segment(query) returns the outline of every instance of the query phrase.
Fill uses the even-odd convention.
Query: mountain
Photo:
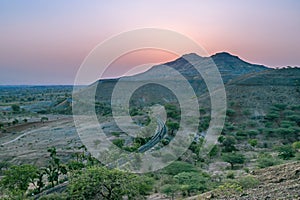
[[[161,80],[165,81],[170,80],[178,80],[178,73],[188,80],[190,84],[193,88],[197,96],[204,94],[207,90],[206,85],[202,77],[195,68],[208,68],[216,66],[221,74],[224,84],[225,84],[234,79],[243,75],[272,70],[272,69],[262,65],[257,65],[246,62],[242,60],[238,57],[225,52],[221,52],[211,56],[212,57],[202,57],[194,53],[184,55],[176,60],[163,64],[154,66],[146,72],[132,76],[127,77],[123,77],[119,79],[100,80],[95,84],[98,84],[96,99],[100,102],[109,102],[113,88],[118,81],[120,81],[128,83],[128,87],[136,81],[144,81],[153,80],[151,81]],[[161,86],[149,84],[142,87],[137,91],[135,93],[135,98],[132,98],[134,103],[154,103],[149,101],[153,100],[157,103],[173,102],[175,99],[173,94],[167,89]]]
[[[151,75],[149,76],[151,77],[155,75],[158,76],[161,74],[172,76],[172,73],[166,73],[166,71],[162,73],[162,70],[166,70],[166,66],[170,67],[176,70],[188,79],[197,79],[201,78],[201,77],[196,70],[192,65],[192,64],[196,66],[201,68],[208,67],[212,67],[212,65],[216,65],[222,76],[224,83],[225,83],[229,80],[241,75],[268,70],[272,69],[265,66],[253,64],[246,62],[242,60],[237,56],[232,55],[226,52],[221,52],[223,53],[218,53],[209,57],[202,57],[194,53],[184,55],[181,57],[173,61],[160,65],[155,66],[143,74]],[[191,60],[191,63],[187,62]],[[135,76],[131,77],[135,79]]]

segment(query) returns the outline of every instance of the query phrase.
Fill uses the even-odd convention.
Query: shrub
[[[125,143],[124,139],[114,139],[112,142],[113,144],[120,148],[122,148],[124,145],[124,141]]]
[[[300,148],[300,141],[296,141],[298,142],[294,142],[292,145],[292,146],[295,150],[299,150]]]
[[[69,199],[67,196],[67,194],[58,193],[54,193],[52,194],[48,194],[50,195],[43,196],[40,198],[38,199],[41,200],[65,200]]]
[[[85,170],[78,173],[73,174],[70,178],[68,188],[69,194],[72,198],[71,199],[110,199],[141,199],[148,194],[148,192],[152,190],[153,182],[151,178],[145,176],[141,176],[122,171],[116,170],[117,169],[109,170],[103,167],[90,167]]]
[[[238,180],[238,183],[241,187],[242,186],[243,189],[246,189],[253,188],[259,185],[260,181],[254,177],[250,175],[243,177]]]
[[[286,160],[291,159],[289,158],[295,157],[295,153],[296,153],[292,146],[290,145],[286,145],[279,147],[278,150],[279,153],[278,156],[283,159]]]
[[[234,179],[235,178],[235,174],[233,172],[229,172],[228,174],[227,172],[226,178],[230,179]]]
[[[212,149],[211,149],[209,153],[209,157],[211,158],[217,155],[218,155],[219,151],[219,149],[217,145],[214,145]]]
[[[176,161],[172,163],[163,169],[162,172],[166,174],[172,175],[176,175],[183,172],[199,172],[199,171],[194,165],[184,162],[180,161]]]
[[[247,132],[248,136],[250,137],[254,137],[258,135],[259,133],[259,131],[255,130],[250,130],[248,131]]]
[[[231,109],[227,109],[226,114],[226,115],[230,117],[234,116],[236,112],[234,111],[236,110]]]
[[[273,113],[268,113],[265,118],[268,120],[272,121],[275,120],[279,119],[280,115],[280,114],[276,112],[271,112]]]
[[[273,106],[277,109],[283,111],[281,110],[285,110],[287,106],[286,104],[274,104]]]
[[[187,192],[189,196],[191,193],[192,192],[203,192],[207,190],[208,188],[208,184],[209,177],[207,174],[195,172],[183,172],[174,176],[175,180],[177,181],[180,186],[181,184],[181,189],[183,193]]]
[[[278,159],[276,159],[270,155],[268,154],[263,154],[257,159],[258,167],[260,168],[264,168],[277,165],[281,163]]]
[[[236,195],[236,194],[240,194],[243,190],[242,186],[241,186],[236,183],[226,183],[220,186],[215,190],[214,191],[214,196],[220,196],[220,197]]]
[[[18,113],[16,112],[20,112],[20,106],[16,104],[13,104],[11,107],[13,111],[13,112]]]
[[[252,139],[248,140],[248,142],[251,146],[255,147],[258,143],[258,140],[256,139]]]

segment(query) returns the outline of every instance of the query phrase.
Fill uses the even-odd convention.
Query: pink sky
[[[75,0],[71,2],[66,0],[40,1],[2,0],[0,4],[0,84],[72,84],[79,66],[87,55],[95,46],[111,36],[126,31],[139,28],[150,27],[170,29],[186,35],[193,39],[207,50],[211,54],[222,51],[227,51],[240,57],[250,62],[262,64],[273,67],[300,65],[300,1],[294,0],[255,0],[249,1],[229,0],[225,1],[217,0],[190,0],[184,1],[158,0],[148,1],[144,0],[122,1],[83,1]],[[143,62],[161,62],[168,61],[174,57],[163,53],[159,53],[151,58],[140,56],[138,60],[132,56],[118,62],[115,68],[106,73],[108,77],[114,76],[133,65]]]

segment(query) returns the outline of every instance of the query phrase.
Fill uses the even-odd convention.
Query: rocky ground
[[[215,199],[238,200],[268,200],[289,199],[293,200],[300,199],[300,162],[294,162],[272,167],[257,170],[252,172],[252,175],[260,181],[260,184],[255,188],[248,189],[243,191],[239,193],[231,194],[216,194],[216,191],[211,191],[195,197],[188,198],[189,200],[204,199]]]

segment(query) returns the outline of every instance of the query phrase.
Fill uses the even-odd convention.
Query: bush
[[[258,186],[260,182],[259,181],[259,180],[252,176],[249,175],[238,179],[238,184],[244,189],[254,188],[254,187]]]
[[[229,172],[226,176],[226,178],[230,179],[234,179],[235,178],[235,174],[233,172]]]
[[[180,187],[182,192],[185,193],[186,191],[189,196],[191,193],[192,192],[203,192],[207,190],[208,188],[208,182],[209,178],[208,174],[201,173],[195,172],[183,172],[174,176],[175,179],[181,187]]]
[[[299,150],[300,148],[300,141],[296,141],[298,142],[294,142],[292,145],[292,146],[295,150]]]
[[[124,145],[124,141],[125,143],[124,139],[114,139],[112,142],[113,144],[120,148],[122,148]]]
[[[273,105],[275,108],[276,109],[281,111],[286,109],[287,105],[285,104],[275,104]]]
[[[11,107],[13,111],[13,112],[17,113],[20,112],[20,106],[16,104],[12,105]]]
[[[167,185],[163,185],[161,188],[161,192],[172,198],[170,199],[174,199],[175,195],[176,192],[180,190],[180,186],[177,184],[165,184]]]
[[[278,160],[274,158],[270,155],[262,155],[264,156],[260,156],[257,161],[259,169],[260,168],[264,168],[277,165],[282,163]]]
[[[259,134],[259,131],[255,130],[250,130],[248,131],[247,132],[248,136],[251,138],[255,137],[256,136]]]
[[[67,194],[57,193],[53,193],[55,194],[51,194],[44,196],[43,195],[40,199],[39,197],[39,200],[65,200],[69,199],[67,196]]]
[[[278,156],[283,159],[286,160],[291,159],[289,158],[295,157],[295,153],[296,153],[292,146],[290,145],[286,145],[279,147],[278,150],[279,153]]]
[[[227,109],[226,114],[227,116],[232,117],[234,116],[236,112],[234,111],[236,110],[231,109]]]
[[[147,195],[152,189],[153,184],[153,180],[150,178],[145,176],[141,176],[121,171],[115,169],[109,170],[103,167],[91,167],[83,171],[73,174],[69,182],[68,189],[71,199],[77,199],[75,200],[86,199],[124,199],[122,198],[131,199],[140,199]]]
[[[256,139],[252,139],[248,140],[248,142],[251,146],[255,147],[258,143],[258,140]]]
[[[220,186],[215,190],[213,191],[216,193],[212,193],[215,195],[213,196],[218,196],[223,198],[225,196],[230,196],[238,194],[240,194],[243,190],[242,186],[241,186],[236,183],[226,183]]]
[[[162,172],[166,174],[172,175],[176,175],[183,172],[199,172],[198,167],[197,169],[194,165],[184,162],[180,161],[176,161],[172,163],[163,169]]]

